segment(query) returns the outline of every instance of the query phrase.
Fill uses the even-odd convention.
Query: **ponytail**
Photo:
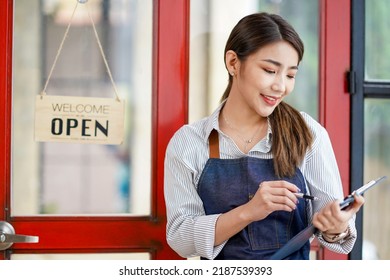
[[[272,151],[274,159],[274,164],[275,174],[279,177],[292,177],[295,173],[297,168],[302,161],[305,155],[307,150],[311,145],[313,141],[313,136],[301,114],[295,109],[286,103],[282,101],[275,109],[273,113],[269,117],[272,130]]]

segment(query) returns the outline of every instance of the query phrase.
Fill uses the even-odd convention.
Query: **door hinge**
[[[352,95],[356,93],[356,72],[352,70],[347,72],[347,76],[348,92]]]

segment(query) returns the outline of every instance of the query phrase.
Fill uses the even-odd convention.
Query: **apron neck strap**
[[[217,130],[213,129],[210,134],[209,139],[209,158],[220,158],[219,147],[219,136]]]

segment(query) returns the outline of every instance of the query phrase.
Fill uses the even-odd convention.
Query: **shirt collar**
[[[208,117],[206,127],[205,136],[205,140],[207,143],[210,134],[213,129],[218,130],[216,131],[220,132],[219,125],[219,116],[220,112],[223,107],[225,103],[225,101],[223,101],[212,114]]]

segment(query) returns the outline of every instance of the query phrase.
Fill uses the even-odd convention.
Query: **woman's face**
[[[279,103],[293,90],[295,82],[295,78],[298,68],[298,53],[290,44],[284,41],[280,41],[265,46],[261,48],[256,52],[248,57],[243,61],[236,60],[236,74],[233,80],[232,91],[235,91],[246,105],[263,117],[268,117]]]

